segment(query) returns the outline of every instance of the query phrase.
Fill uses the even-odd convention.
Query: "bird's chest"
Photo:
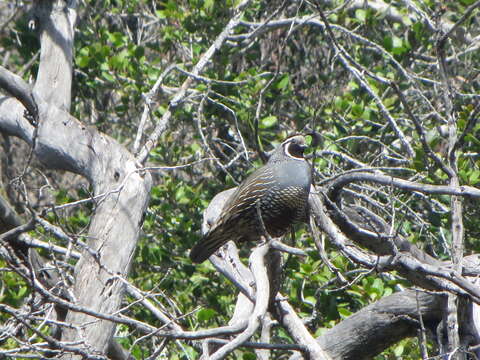
[[[276,164],[272,172],[274,175],[275,180],[274,183],[280,191],[287,190],[292,188],[301,190],[303,192],[308,192],[310,188],[311,182],[311,169],[307,162],[303,160],[292,160]]]
[[[306,212],[309,191],[311,183],[311,176],[310,167],[305,162],[298,162],[298,164],[294,163],[289,166],[286,172],[284,168],[282,171],[274,171],[275,177],[274,185],[266,192],[260,201],[260,209],[268,231],[274,236],[278,236],[283,234],[293,222],[304,220]]]

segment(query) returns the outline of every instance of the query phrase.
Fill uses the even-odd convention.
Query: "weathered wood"
[[[73,53],[74,27],[76,20],[76,1],[57,0],[41,1],[34,1],[32,12],[35,17],[37,29],[39,33],[41,47],[39,69],[34,89],[48,104],[54,105],[62,110],[69,111],[71,102],[71,90],[73,71]]]
[[[373,304],[366,307],[327,331],[318,340],[322,347],[336,359],[369,359],[404,338],[416,336],[419,328],[419,316],[421,312],[424,323],[434,326],[441,320],[446,299],[440,295],[434,295],[413,290],[407,290],[384,298]],[[417,307],[417,295],[420,308]]]
[[[446,304],[446,297],[438,294],[434,294],[413,290],[407,290],[382,298],[377,302],[364,308],[341,322],[327,331],[317,339],[322,348],[330,355],[332,359],[354,360],[370,359],[403,338],[416,336],[420,326],[419,320],[420,314],[426,327],[433,330],[442,319],[442,312]],[[289,360],[299,360],[302,356],[294,355]]]
[[[84,176],[89,180],[93,188],[97,206],[92,217],[87,239],[88,245],[97,252],[95,257],[85,250],[75,268],[74,303],[95,311],[110,314],[119,309],[124,290],[120,277],[127,276],[138,239],[144,213],[148,204],[151,185],[151,176],[142,170],[132,154],[124,147],[111,138],[83,124],[66,112],[70,106],[70,97],[73,36],[72,9],[63,1],[40,1],[35,4],[41,8],[36,14],[41,34],[42,52],[38,77],[33,96],[38,107],[39,123],[35,142],[33,127],[23,116],[24,108],[18,100],[11,98],[0,98],[0,130],[6,134],[20,137],[30,144],[35,143],[35,154],[47,168],[71,171]],[[63,331],[62,341],[83,341],[85,350],[93,354],[105,354],[110,343],[116,324],[79,313],[69,311],[66,320],[77,328]],[[79,358],[66,353],[63,358]]]

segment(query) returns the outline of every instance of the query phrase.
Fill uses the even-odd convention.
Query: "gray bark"
[[[92,185],[97,204],[88,233],[88,245],[95,251],[96,257],[85,251],[76,266],[74,292],[75,304],[87,307],[93,311],[111,314],[119,309],[124,290],[123,282],[118,278],[127,276],[139,234],[144,212],[148,204],[151,185],[150,175],[142,171],[133,155],[124,147],[108,136],[86,126],[66,112],[70,106],[70,92],[72,76],[73,28],[75,14],[74,3],[67,4],[62,1],[38,1],[36,13],[39,26],[42,50],[38,77],[32,93],[28,94],[28,85],[22,84],[23,93],[17,94],[18,99],[10,97],[0,98],[0,131],[7,135],[19,137],[30,144],[35,144],[34,154],[47,168],[71,171],[86,177]],[[115,328],[115,324],[80,313],[69,311],[66,321],[77,327],[63,331],[62,341],[82,341],[86,350],[92,353],[105,354]],[[24,97],[25,93],[33,97],[38,109],[38,131],[35,138],[35,129],[24,117]],[[2,87],[7,90],[14,85],[4,71],[0,74]],[[63,358],[79,358],[67,353]]]
[[[381,299],[377,302],[364,308],[325,332],[317,340],[321,346],[333,359],[352,360],[370,359],[397,342],[404,338],[416,336],[420,328],[420,313],[424,323],[433,330],[442,319],[443,310],[446,305],[446,297],[441,295],[412,290],[407,290]],[[290,360],[300,359],[300,356],[293,356]]]

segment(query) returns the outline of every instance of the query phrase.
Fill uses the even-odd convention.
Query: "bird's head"
[[[285,156],[296,159],[304,159],[304,152],[307,148],[306,140],[304,135],[294,135],[284,140],[281,145],[283,153]]]
[[[289,137],[284,140],[270,155],[269,162],[283,161],[287,159],[304,160],[304,152],[308,147],[306,140],[305,135],[300,134],[296,134]]]
[[[290,136],[283,141],[280,145],[276,147],[274,151],[270,153],[269,162],[274,162],[287,159],[301,160],[305,160],[304,152],[307,148],[312,147],[312,148],[318,146],[320,139],[320,135],[315,132],[304,134],[295,134]],[[306,138],[310,136],[311,138],[310,144],[307,144]]]

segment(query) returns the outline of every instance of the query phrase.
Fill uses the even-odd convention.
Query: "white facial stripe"
[[[303,157],[299,157],[294,155],[290,153],[289,148],[292,143],[290,142],[288,142],[284,147],[284,149],[285,155],[291,158],[298,160],[304,160],[304,158]]]

